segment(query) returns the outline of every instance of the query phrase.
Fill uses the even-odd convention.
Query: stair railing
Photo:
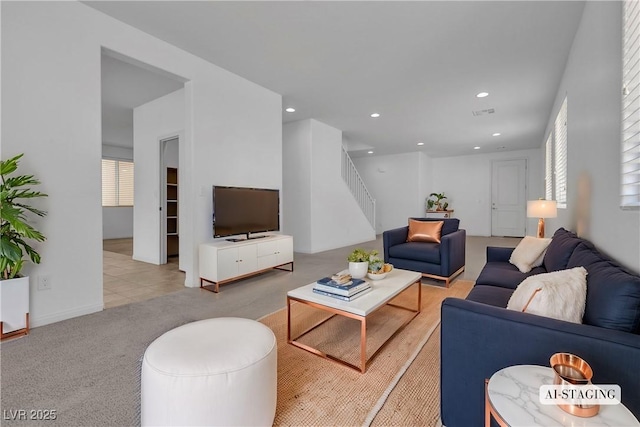
[[[342,177],[366,217],[373,228],[375,229],[376,202],[367,189],[361,177],[347,152],[343,146],[342,148],[342,163],[341,167]]]

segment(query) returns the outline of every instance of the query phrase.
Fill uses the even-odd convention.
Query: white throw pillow
[[[541,265],[544,254],[552,239],[550,238],[538,238],[530,236],[525,236],[513,251],[511,256],[509,262],[517,267],[521,272],[526,273],[530,272],[533,267]]]
[[[581,324],[585,308],[587,287],[586,280],[587,272],[584,267],[575,267],[575,268],[530,276],[520,283],[508,302],[507,309],[520,311]]]

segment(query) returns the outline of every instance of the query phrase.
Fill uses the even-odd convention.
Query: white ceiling
[[[368,1],[346,2],[314,1],[255,2],[181,1],[88,1],[88,5],[282,95],[283,107],[292,106],[298,110],[292,114],[283,112],[283,122],[313,118],[342,130],[352,156],[366,155],[371,148],[377,155],[421,150],[434,157],[539,147],[544,139],[544,132],[584,5],[582,1]],[[494,108],[495,114],[473,116],[472,111]],[[485,90],[491,94],[482,100],[474,96]],[[374,120],[368,116],[378,111],[382,116]]]

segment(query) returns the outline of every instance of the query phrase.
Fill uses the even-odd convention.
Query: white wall
[[[103,239],[129,238],[133,237],[133,207],[125,206],[111,207],[102,207],[102,221]],[[133,161],[133,149],[125,147],[115,146],[103,143],[102,148],[102,156],[106,158],[121,160]]]
[[[103,306],[102,283],[101,167],[101,57],[103,47],[185,79],[185,134],[180,167],[188,173],[183,180],[186,190],[181,195],[188,207],[183,213],[189,226],[181,231],[181,239],[186,239],[187,246],[180,256],[186,263],[186,283],[192,286],[198,286],[197,245],[211,235],[211,185],[221,181],[242,185],[266,186],[276,188],[281,187],[281,97],[203,60],[107,16],[79,2],[2,2],[2,145],[4,158],[24,151],[23,172],[36,174],[43,181],[42,190],[50,195],[39,206],[49,211],[49,215],[36,223],[49,240],[36,246],[43,257],[39,266],[28,265],[26,272],[34,277],[47,273],[52,278],[52,290],[38,292],[32,285],[30,310],[33,327],[101,310]],[[61,163],[73,158],[74,168],[60,167]],[[158,164],[158,157],[141,160]]]
[[[493,160],[528,159],[528,198],[538,198],[542,192],[540,150],[521,150],[517,151],[438,158],[431,158],[423,153],[418,152],[395,155],[364,157],[353,160],[370,191],[376,199],[377,211],[378,232],[406,225],[408,217],[424,216],[426,208],[425,200],[431,192],[445,192],[451,209],[455,209],[454,215],[461,220],[460,227],[465,229],[469,235],[491,236],[491,194],[492,164]],[[527,234],[534,234],[537,227],[537,220],[529,219],[527,223]]]
[[[468,235],[483,236],[491,236],[491,202],[492,180],[492,161],[518,159],[527,159],[527,201],[544,197],[542,177],[543,171],[540,159],[540,149],[491,153],[439,158],[432,159],[432,189],[428,192],[445,192],[450,209],[454,209],[454,216],[460,219],[460,227],[465,229]],[[527,219],[527,235],[535,235],[537,228],[537,219]]]
[[[375,239],[375,232],[350,192],[341,175],[342,131],[312,119],[286,124],[283,132],[285,193],[284,211],[287,224],[284,230],[294,236],[294,249],[299,252],[313,253],[368,241]]]
[[[425,199],[431,186],[431,179],[429,171],[429,166],[432,162],[424,153],[415,152],[395,155],[362,157],[353,159],[355,165],[372,195],[376,200],[376,233],[380,235],[383,231],[407,225],[408,218],[424,216]]]
[[[185,92],[183,88],[134,109],[134,157],[135,169],[134,189],[135,193],[134,212],[134,234],[133,259],[156,264],[160,264],[160,226],[161,214],[158,208],[161,204],[161,193],[163,176],[160,164],[160,158],[161,140],[171,137],[184,135],[185,123]],[[182,215],[179,215],[179,229],[186,228]],[[179,196],[179,211],[183,213],[184,203]],[[180,186],[182,182],[179,176],[178,181]],[[179,168],[179,173],[184,172]]]
[[[597,247],[636,272],[640,271],[640,211],[624,211],[619,208],[621,116],[621,2],[586,2],[581,23],[575,37],[550,118],[546,136],[556,116],[564,97],[568,97],[568,184],[567,188],[568,208],[560,211],[557,219],[547,221],[555,228],[561,226],[577,232],[594,243]]]
[[[287,123],[283,125],[283,193],[286,197],[283,203],[283,233],[294,236],[294,248],[295,252],[312,253],[311,214],[311,172],[311,120],[305,120]]]

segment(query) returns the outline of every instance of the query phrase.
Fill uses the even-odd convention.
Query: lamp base
[[[543,218],[539,218],[537,232],[537,237],[540,238],[544,238],[545,236],[545,223]]]

